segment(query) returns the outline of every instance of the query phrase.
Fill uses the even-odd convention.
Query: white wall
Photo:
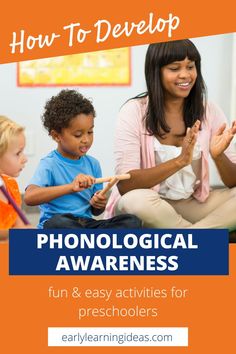
[[[233,42],[233,34],[227,34],[225,35],[221,35],[206,37],[192,39],[194,43],[200,51],[202,59],[202,71],[205,82],[208,89],[208,99],[213,101],[217,103],[223,110],[230,121],[231,99],[232,71],[232,64]]]
[[[19,178],[19,184],[22,191],[29,180],[38,163],[39,159],[50,151],[55,146],[42,127],[40,117],[46,100],[59,92],[62,88],[20,88],[16,86],[16,63],[0,65],[0,114],[8,116],[26,127],[26,131],[28,139],[28,146],[29,160],[27,165]],[[113,143],[114,129],[117,113],[121,105],[129,98],[145,90],[144,69],[144,60],[147,46],[138,46],[131,49],[132,77],[132,85],[127,87],[76,87],[84,96],[92,98],[97,114],[95,122],[95,141],[90,153],[100,160],[103,170],[103,176],[113,174]],[[227,115],[230,116],[231,90],[232,80],[231,76],[232,68],[232,60],[233,34],[222,35],[192,39],[201,53],[203,64],[203,73],[208,89],[208,97],[219,104]]]

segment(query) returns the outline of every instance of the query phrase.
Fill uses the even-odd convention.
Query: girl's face
[[[163,88],[164,88],[165,98],[181,98],[183,99],[187,97],[195,83],[197,76],[197,68],[196,70],[195,62],[190,60],[186,57],[183,61],[176,61],[162,67],[161,70],[161,77]]]
[[[93,138],[94,116],[92,115],[80,114],[72,119],[68,128],[62,129],[61,133],[52,132],[52,136],[58,144],[58,151],[65,157],[72,159],[78,159],[82,156],[86,154],[93,142]]]
[[[21,132],[15,136],[9,144],[8,148],[4,155],[0,157],[0,172],[1,174],[5,174],[12,177],[18,177],[24,166],[27,161],[27,158],[23,152],[25,145],[25,137],[23,132]]]

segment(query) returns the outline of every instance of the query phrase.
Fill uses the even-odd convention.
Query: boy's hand
[[[89,175],[80,174],[76,176],[72,183],[72,191],[74,192],[78,192],[91,187],[95,182],[95,178]]]
[[[93,196],[90,201],[91,206],[96,209],[105,209],[106,203],[107,205],[107,197],[104,195],[100,195],[100,191],[97,191]]]

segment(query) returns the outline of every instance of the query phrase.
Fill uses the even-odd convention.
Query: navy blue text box
[[[196,229],[140,229],[136,230],[86,229],[71,230],[65,229],[45,230],[27,229],[16,230],[12,229],[10,233],[9,242],[9,275],[16,275],[146,275],[228,275],[228,230]]]

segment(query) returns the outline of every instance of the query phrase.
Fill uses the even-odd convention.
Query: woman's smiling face
[[[166,65],[161,68],[161,79],[164,91],[165,98],[186,98],[189,94],[196,81],[197,77],[197,70],[195,64],[195,62],[190,60],[186,57],[183,61],[176,61]]]

